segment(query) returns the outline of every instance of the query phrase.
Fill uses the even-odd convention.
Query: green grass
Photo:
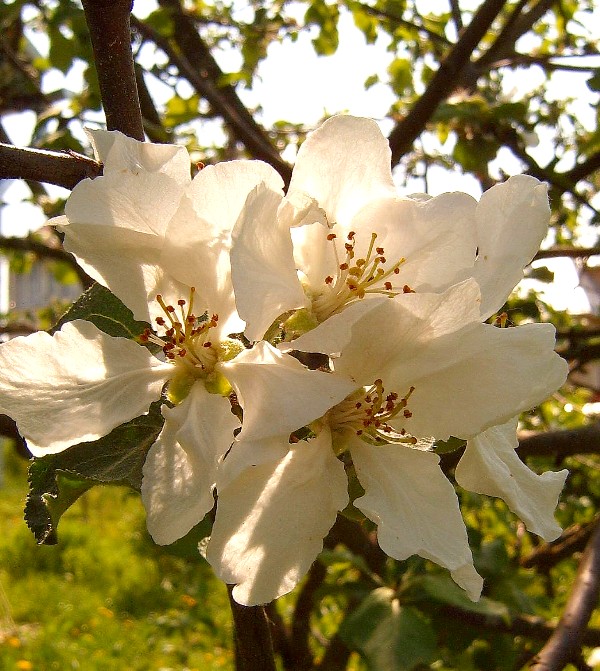
[[[125,488],[96,487],[81,498],[64,516],[59,527],[58,546],[38,547],[23,520],[22,511],[26,489],[26,464],[5,447],[4,485],[0,490],[0,668],[4,671],[49,671],[54,670],[113,671],[118,668],[136,671],[180,671],[233,669],[230,614],[225,587],[214,576],[209,566],[198,556],[192,560],[183,559],[155,546],[145,531],[144,511],[138,496]]]

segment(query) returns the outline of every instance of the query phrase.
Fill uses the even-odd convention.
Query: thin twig
[[[551,542],[543,543],[526,555],[520,558],[519,563],[523,568],[536,568],[546,573],[551,568],[564,559],[571,557],[574,553],[583,551],[589,540],[600,519],[600,515],[597,515],[592,522],[584,524],[575,524],[564,530],[559,538]]]
[[[390,145],[392,150],[392,165],[396,165],[399,161],[411,148],[413,143],[421,133],[439,105],[454,89],[462,74],[464,69],[469,63],[474,50],[485,35],[504,6],[506,0],[485,0],[474,15],[472,21],[462,34],[460,38],[444,59],[423,94],[415,104],[407,116],[396,125],[389,136]]]
[[[553,248],[538,251],[533,260],[563,257],[574,258],[587,258],[593,256],[600,255],[600,247],[585,248],[567,247],[553,247]]]
[[[532,671],[561,671],[573,659],[580,653],[580,647],[584,641],[584,634],[591,615],[598,603],[598,597],[600,585],[600,524],[597,524],[582,557],[574,584],[563,614],[555,631],[531,663],[530,667]]]
[[[69,189],[73,189],[77,183],[86,178],[94,178],[101,174],[102,170],[101,164],[92,159],[74,152],[58,152],[18,147],[0,142],[0,178],[33,180],[57,185]]]
[[[41,259],[48,259],[62,262],[67,264],[73,269],[84,289],[88,288],[94,282],[79,265],[73,255],[58,247],[51,247],[29,236],[27,237],[0,237],[0,249],[15,251],[31,252]]]

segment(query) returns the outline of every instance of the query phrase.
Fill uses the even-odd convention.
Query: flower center
[[[411,418],[412,414],[408,407],[408,401],[415,388],[411,386],[407,394],[401,398],[395,391],[385,395],[382,380],[378,378],[370,388],[357,391],[329,411],[326,416],[329,424],[334,434],[334,448],[340,453],[345,449],[344,443],[346,438],[353,433],[369,443],[377,445],[389,443],[417,444],[417,439],[409,434],[403,429],[398,430],[389,425],[389,421],[400,415],[406,418]],[[342,441],[335,441],[336,433]]]
[[[365,257],[355,258],[356,232],[350,231],[344,244],[345,256],[342,260],[338,251],[336,234],[330,233],[326,238],[333,246],[337,269],[335,276],[327,276],[324,281],[326,286],[313,297],[313,312],[320,323],[332,315],[341,311],[347,305],[363,298],[368,294],[381,294],[392,298],[400,293],[413,292],[408,285],[400,288],[395,287],[393,281],[405,259],[402,258],[386,269],[387,262],[384,248],[376,246],[377,233],[372,233],[370,243]]]
[[[166,359],[176,364],[184,365],[201,377],[211,372],[218,359],[218,351],[209,338],[210,329],[216,327],[218,322],[218,315],[214,315],[209,319],[206,312],[198,318],[193,312],[195,288],[191,286],[190,290],[189,303],[182,299],[178,300],[177,305],[178,309],[171,305],[167,305],[161,295],[155,296],[165,316],[159,316],[155,321],[160,330],[164,331],[160,337],[147,328],[140,338],[144,342],[151,342],[160,346],[165,354]]]

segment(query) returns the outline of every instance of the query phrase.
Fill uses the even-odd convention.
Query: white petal
[[[445,439],[451,435],[468,438],[539,403],[563,383],[567,372],[566,363],[554,351],[554,327],[546,324],[532,324],[505,329],[479,323],[479,301],[478,288],[474,280],[468,280],[441,294],[407,294],[383,301],[350,326],[351,336],[334,362],[335,371],[351,378],[361,385],[369,385],[380,377],[387,392],[396,392],[402,397],[414,386],[408,407],[412,415],[397,426],[419,437]],[[342,315],[327,320],[305,337],[318,344],[317,338],[331,347],[343,340]]]
[[[229,251],[231,244],[231,232],[243,208],[249,193],[259,184],[265,184],[272,190],[281,192],[283,184],[282,179],[272,167],[261,161],[236,160],[205,167],[199,172],[187,189],[179,209],[169,223],[166,234],[166,244],[162,260],[169,272],[180,281],[190,286],[202,287],[208,293],[213,292],[212,287],[216,284],[219,291],[223,290],[225,283],[229,283],[229,260],[224,258],[223,250]],[[207,279],[211,285],[206,286]]]
[[[352,328],[358,321],[368,318],[369,313],[373,312],[376,320],[376,308],[390,300],[385,297],[373,297],[360,300],[350,305],[341,312],[330,317],[313,329],[290,342],[283,342],[278,345],[278,349],[283,352],[294,350],[305,352],[321,353],[336,356],[346,347],[350,344],[354,336]]]
[[[206,557],[222,580],[236,586],[232,593],[238,604],[251,605],[268,602],[292,590],[307,571],[322,547],[322,540],[334,523],[338,511],[344,508],[348,501],[346,477],[342,463],[336,459],[331,448],[331,437],[328,431],[324,431],[314,440],[297,443],[282,460],[249,468],[219,493],[216,519]]]
[[[554,512],[568,472],[564,470],[557,472],[548,471],[538,475],[529,469],[519,458],[515,450],[518,445],[515,418],[503,425],[492,427],[469,441],[465,452],[456,468],[455,475],[458,484],[468,490],[482,494],[502,498],[513,512],[523,520],[529,530],[539,535],[546,541],[555,540],[561,533],[561,529],[554,518]]]
[[[305,192],[314,198],[325,211],[330,223],[348,224],[352,218],[366,203],[381,198],[394,196],[396,192],[391,173],[391,152],[388,143],[375,122],[369,119],[340,115],[329,119],[319,128],[309,135],[299,150],[288,193]]]
[[[172,366],[162,363],[150,354],[147,349],[128,339],[111,337],[99,330],[90,322],[77,320],[68,323],[52,336],[43,332],[16,338],[0,346],[0,410],[15,419],[33,454],[37,456],[59,452],[77,443],[97,440],[121,424],[147,412],[150,404],[160,397],[162,387],[172,371]]]
[[[286,440],[292,432],[323,416],[325,412],[354,391],[357,385],[345,377],[318,370],[309,370],[293,357],[282,353],[265,341],[261,341],[252,348],[241,353],[231,362],[219,366],[236,391],[238,399],[244,410],[243,428],[239,439],[254,440],[271,436],[285,436]]]
[[[378,543],[389,556],[403,560],[414,554],[430,560],[450,570],[452,577],[468,594],[471,599],[478,600],[483,582],[474,569],[465,526],[460,512],[458,500],[452,486],[439,468],[439,457],[434,454],[397,445],[372,446],[355,439],[350,450],[359,480],[366,494],[353,503],[378,525]]]
[[[261,185],[251,193],[234,231],[231,254],[232,278],[239,315],[247,323],[246,334],[250,340],[259,340],[277,317],[288,310],[304,306],[307,302],[296,272],[289,223],[277,217],[282,200],[281,195]]]
[[[202,383],[198,383],[193,386],[188,397],[179,405],[171,409],[163,407],[165,423],[161,432],[148,454],[143,468],[142,497],[146,511],[148,529],[155,542],[162,545],[169,544],[182,537],[212,509],[214,501],[212,492],[215,484],[218,463],[233,442],[233,431],[239,423],[232,413],[228,399],[207,392]]]
[[[184,192],[184,188],[165,174],[142,172],[136,174],[126,173],[114,173],[91,180],[84,180],[75,187],[65,206],[65,213],[70,223],[122,228],[129,231],[163,238],[169,222],[178,207]]]
[[[117,131],[94,130],[86,129],[87,134],[91,140],[96,158],[104,164],[104,174],[107,175],[112,172],[120,173],[158,172],[168,175],[179,183],[185,185],[191,181],[191,164],[189,154],[184,147],[166,144],[157,144],[142,142],[128,137]]]
[[[166,277],[161,265],[166,225],[178,206],[183,192],[180,186],[168,177],[160,174],[124,175],[114,174],[80,183],[74,190],[66,205],[67,225],[62,219],[61,226],[65,233],[65,248],[74,253],[80,263],[91,276],[112,291],[133,311],[136,318],[148,320],[151,314],[147,303],[174,281]],[[187,297],[188,288],[182,297]]]
[[[466,271],[471,274],[476,255],[475,213],[477,202],[469,195],[462,193],[447,193],[427,200],[394,198],[374,202],[365,207],[351,223],[351,227],[356,233],[355,239],[361,248],[368,244],[372,233],[377,233],[377,245],[383,248],[388,268],[401,259],[406,259],[399,268],[399,273],[389,277],[395,290],[401,290],[405,284],[418,291],[440,291],[465,276]],[[361,256],[365,252],[357,250],[357,255]]]
[[[418,436],[433,436],[443,440],[451,436],[469,438],[496,424],[501,423],[544,400],[565,381],[567,373],[567,363],[553,351],[555,328],[548,324],[529,324],[513,328],[499,328],[484,324],[471,328],[467,328],[431,344],[429,348],[418,353],[403,366],[399,362],[394,372],[388,369],[390,382],[395,380],[394,389],[403,396],[409,385],[416,387],[408,404],[413,417],[403,421],[403,427]]]
[[[476,212],[479,254],[475,265],[474,276],[481,286],[482,298],[482,317],[486,319],[503,305],[510,293],[523,276],[523,269],[533,258],[547,232],[550,214],[546,185],[531,176],[517,175],[502,184],[494,186],[483,194]]]
[[[372,384],[375,379],[381,377],[385,384],[388,377],[395,383],[404,384],[415,376],[425,373],[445,365],[447,351],[434,358],[432,346],[467,326],[479,326],[479,288],[474,280],[468,280],[451,288],[443,294],[402,294],[393,299],[382,299],[369,311],[351,324],[351,336],[343,347],[341,355],[335,362],[336,370],[351,377],[361,384],[366,385]],[[328,322],[332,321],[331,330],[340,328],[331,317],[318,327],[326,335]],[[345,313],[357,308],[351,306],[339,316],[342,323]],[[416,356],[421,356],[418,366],[413,366],[413,361]],[[402,374],[411,365],[411,376]]]
[[[216,231],[231,232],[243,208],[249,193],[262,183],[271,190],[281,193],[284,184],[279,174],[269,165],[261,161],[251,160],[235,160],[206,167],[197,174],[186,193],[193,202],[197,215],[214,226]],[[189,235],[194,239],[194,228],[190,225]]]

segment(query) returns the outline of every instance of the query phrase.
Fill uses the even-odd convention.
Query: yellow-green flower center
[[[354,434],[371,444],[397,443],[416,444],[418,439],[407,434],[406,430],[393,428],[389,422],[399,416],[409,419],[413,414],[408,408],[408,401],[415,388],[411,387],[406,395],[401,397],[395,392],[385,394],[382,380],[378,379],[370,388],[360,390],[352,394],[330,410],[325,417],[332,431],[335,449],[338,454],[345,450],[348,436]]]
[[[219,316],[214,313],[210,318],[206,311],[198,317],[194,312],[195,287],[191,287],[188,301],[181,299],[177,301],[177,307],[167,304],[161,295],[157,295],[156,299],[165,316],[156,317],[157,334],[147,328],[140,338],[144,342],[151,342],[161,347],[167,361],[175,364],[176,370],[169,383],[168,396],[173,403],[179,403],[188,395],[192,385],[201,378],[209,392],[227,396],[232,390],[225,377],[215,369],[217,362],[233,359],[244,347],[240,342],[227,339],[222,342],[215,340],[209,332],[218,325]]]

